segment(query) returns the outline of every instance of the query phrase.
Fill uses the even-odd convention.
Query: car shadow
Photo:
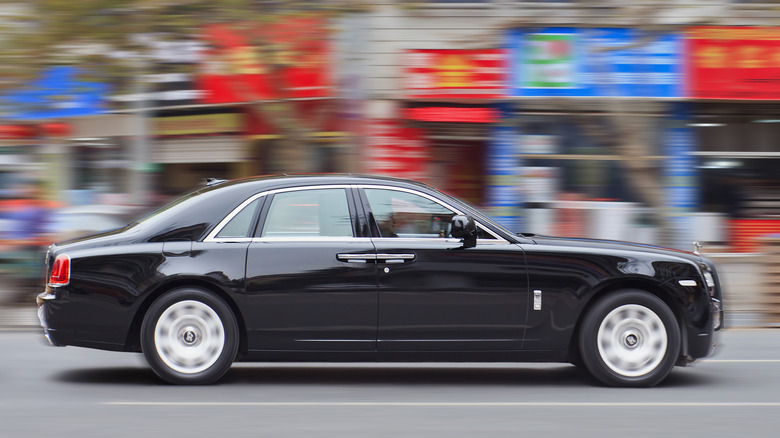
[[[586,373],[572,366],[563,365],[546,368],[529,368],[513,367],[509,368],[442,366],[413,366],[375,365],[366,367],[329,365],[320,367],[279,367],[275,366],[267,367],[243,366],[233,368],[223,379],[223,384],[334,384],[357,385],[392,384],[407,385],[417,384],[434,385],[463,385],[560,386],[575,385],[587,382],[589,377]]]
[[[292,365],[288,366],[255,364],[241,364],[234,366],[216,385],[433,385],[477,385],[481,386],[550,387],[583,386],[603,387],[587,371],[565,364],[525,367],[521,365],[514,367],[473,367],[438,365],[411,366],[377,365],[362,366],[358,365],[322,364]],[[119,368],[96,368],[68,370],[57,375],[55,379],[65,383],[135,385],[166,385],[151,369],[142,367],[123,367]],[[659,387],[684,387],[708,385],[717,382],[711,376],[676,371],[672,373]]]
[[[73,369],[60,372],[55,376],[55,380],[65,383],[94,384],[115,384],[138,385],[157,385],[164,383],[150,368],[136,367],[94,368]]]

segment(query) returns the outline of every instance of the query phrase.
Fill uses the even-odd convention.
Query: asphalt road
[[[776,437],[780,428],[780,330],[729,330],[723,333],[717,355],[687,368],[677,368],[661,386],[649,389],[619,389],[602,387],[574,366],[559,364],[437,364],[415,365],[377,364],[237,364],[217,386],[185,387],[165,385],[146,367],[141,355],[98,351],[71,347],[57,348],[45,345],[40,335],[31,331],[0,331],[0,437],[296,437],[559,437]]]

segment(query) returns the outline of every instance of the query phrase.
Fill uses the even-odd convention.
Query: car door
[[[268,193],[258,232],[248,248],[246,269],[247,319],[250,350],[275,350],[374,351],[376,346],[377,298],[375,250],[369,237],[360,237],[356,225],[356,208],[351,189],[347,186],[319,186],[281,190]]]
[[[518,246],[500,238],[480,225],[481,237],[475,247],[464,249],[461,241],[449,236],[451,218],[461,212],[429,194],[403,188],[362,186],[361,201],[369,212],[367,216],[375,224],[373,241],[377,251],[378,282],[379,288],[378,351],[440,351],[511,350],[520,348],[528,303],[527,274],[523,250]]]

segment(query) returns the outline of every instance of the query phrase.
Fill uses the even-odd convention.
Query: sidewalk
[[[0,306],[0,330],[37,330],[41,328],[37,315],[36,305],[32,303],[29,305]]]
[[[0,330],[40,330],[41,328],[37,315],[37,310],[34,303],[29,305],[4,306],[0,306]],[[763,321],[760,314],[752,312],[727,312],[725,320],[726,327],[731,329],[744,328],[764,328],[779,327],[776,325],[768,324]]]

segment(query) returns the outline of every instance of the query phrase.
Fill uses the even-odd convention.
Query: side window
[[[496,237],[488,232],[480,226],[478,224],[477,229],[477,238],[480,239],[489,239],[496,240]]]
[[[262,198],[258,198],[245,207],[228,222],[216,236],[216,238],[238,238],[251,237],[255,222],[255,214]]]
[[[412,193],[386,189],[364,189],[375,220],[380,231],[381,237],[434,238],[443,238],[450,237],[451,219],[456,213],[429,199]]]
[[[353,237],[352,224],[345,189],[310,189],[275,194],[271,203],[262,232],[261,237],[307,237],[316,236],[339,237]]]

